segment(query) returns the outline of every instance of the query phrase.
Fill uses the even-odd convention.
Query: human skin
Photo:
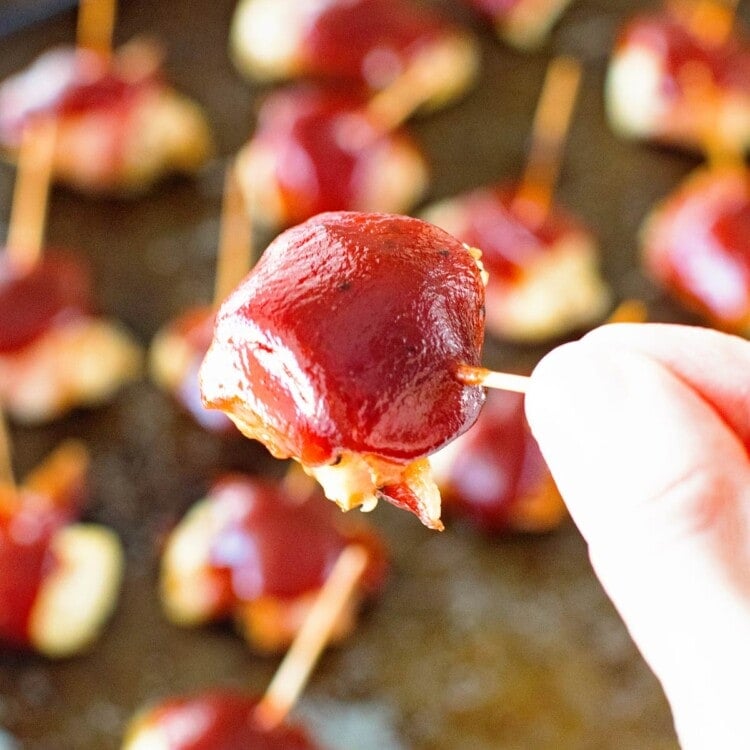
[[[732,750],[750,747],[750,717],[746,708],[750,673],[750,357],[750,342],[707,329],[676,326],[619,324],[602,327],[577,342],[557,348],[541,361],[532,376],[526,400],[527,417],[571,514],[587,542],[592,565],[645,658],[661,682],[673,711],[677,731],[683,750]]]

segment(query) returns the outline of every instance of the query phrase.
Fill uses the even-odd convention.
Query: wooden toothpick
[[[7,251],[14,264],[21,267],[30,268],[37,262],[42,252],[51,174],[53,166],[56,142],[56,124],[53,118],[43,118],[32,122],[25,127],[20,148],[7,243]]]
[[[572,57],[562,56],[554,59],[549,66],[536,112],[532,130],[531,143],[526,168],[512,206],[513,210],[533,225],[543,223],[549,211],[562,164],[562,157],[582,74],[581,64]]]
[[[262,699],[256,707],[256,719],[260,725],[269,730],[278,726],[283,722],[301,694],[315,664],[329,640],[336,623],[348,606],[367,565],[369,555],[361,545],[351,545],[343,550],[291,646]]]
[[[77,46],[82,49],[86,49],[96,53],[107,60],[111,58],[113,33],[116,13],[116,0],[80,0],[77,27]]]
[[[252,229],[244,199],[236,175],[235,165],[233,161],[228,168],[225,177],[214,295],[214,306],[218,307],[248,272],[253,264]]]
[[[4,415],[0,410],[0,486],[15,488],[16,482],[12,464],[12,454],[11,443]]]
[[[415,111],[428,102],[444,88],[444,81],[454,75],[454,57],[448,54],[437,57],[433,54],[423,54],[417,56],[413,62],[390,84],[372,98],[367,107],[367,115],[384,131],[392,131],[406,121]]]
[[[478,386],[521,393],[527,393],[530,377],[521,375],[494,371],[481,367],[462,364],[456,370],[456,378],[466,386]]]
[[[692,33],[708,45],[715,46],[723,44],[728,38],[732,31],[735,21],[737,8],[739,0],[672,0],[672,4],[680,15],[684,17]]]

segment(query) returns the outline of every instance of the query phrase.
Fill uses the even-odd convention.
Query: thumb
[[[588,543],[593,566],[648,663],[660,679],[672,707],[678,734],[685,750],[731,750],[750,747],[750,718],[747,711],[750,656],[750,465],[743,443],[705,396],[658,357],[603,329],[596,336],[555,349],[534,371],[526,399],[527,417],[572,515]]]

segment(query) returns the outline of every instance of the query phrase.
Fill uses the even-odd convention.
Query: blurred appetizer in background
[[[377,92],[386,88],[408,73],[426,107],[436,108],[460,96],[474,80],[478,66],[478,45],[468,32],[448,22],[433,10],[408,0],[241,0],[234,17],[231,34],[231,52],[239,70],[254,79],[269,81],[306,77],[344,80]]]
[[[199,367],[212,341],[216,310],[223,300],[247,273],[252,263],[252,237],[245,204],[238,184],[235,163],[231,162],[226,172],[220,230],[220,234],[213,304],[192,307],[162,327],[153,339],[149,355],[150,372],[155,382],[168,393],[204,428],[219,433],[237,433],[230,419],[221,412],[204,408],[201,399],[198,377]]]
[[[580,79],[580,65],[570,58],[557,58],[550,66],[536,114],[528,163],[522,181],[481,188],[437,203],[422,212],[422,217],[444,229],[464,243],[481,249],[483,266],[489,275],[486,296],[486,324],[488,332],[498,337],[523,342],[537,342],[556,338],[592,324],[603,316],[610,303],[610,294],[598,271],[598,244],[593,234],[581,221],[553,202],[553,194],[561,164],[562,152]]]
[[[557,528],[567,515],[564,504],[525,418],[523,394],[495,391],[488,393],[487,402],[473,427],[446,447],[429,457],[434,479],[439,486],[446,514],[467,519],[478,529],[492,533],[509,532],[543,533]]]
[[[499,37],[508,44],[521,49],[532,49],[539,46],[544,42],[554,25],[573,0],[464,0],[464,2],[487,18],[494,26]]]
[[[391,128],[368,103],[366,96],[339,87],[324,89],[309,84],[270,94],[260,112],[257,130],[251,141],[240,151],[237,160],[238,173],[252,220],[274,228],[298,223],[318,213],[333,210],[407,212],[421,199],[428,183],[427,164],[415,141],[401,128]]]
[[[302,728],[289,723],[288,716],[303,691],[317,661],[347,611],[351,610],[351,598],[357,598],[361,579],[368,574],[368,551],[358,544],[351,544],[343,549],[337,557],[330,573],[311,604],[289,650],[262,698],[258,699],[232,691],[213,690],[193,697],[170,699],[136,717],[127,731],[123,750],[237,750],[241,748],[261,748],[269,750],[313,750],[317,747]]]
[[[741,152],[750,148],[750,46],[744,29],[740,28],[734,17],[736,3],[730,0],[671,0],[663,11],[635,16],[621,31],[611,58],[606,87],[606,103],[610,121],[616,132],[623,136],[651,140],[686,148],[701,150],[710,144],[730,151]]]
[[[352,633],[360,604],[378,593],[384,584],[386,561],[383,543],[365,523],[341,516],[314,489],[316,484],[297,469],[302,476],[296,487],[238,474],[222,477],[190,511],[168,539],[161,565],[162,602],[169,619],[180,625],[195,626],[232,618],[250,645],[260,652],[282,651],[289,647],[343,549],[355,541],[368,551],[367,571],[334,627],[331,638],[337,642]]]
[[[89,460],[87,450],[79,443],[71,441],[63,444],[27,477],[22,485],[15,486],[4,448],[4,433],[0,440],[0,541],[0,644],[24,650],[31,649],[51,658],[67,657],[86,649],[98,636],[116,604],[123,570],[123,554],[117,535],[102,526],[77,522],[85,496],[85,481]]]
[[[78,47],[59,47],[44,53],[27,68],[0,83],[0,148],[10,159],[17,156],[25,127],[41,118],[54,119],[58,131],[53,166],[54,177],[86,193],[137,193],[146,190],[165,175],[177,173],[191,174],[199,169],[213,152],[212,141],[206,118],[199,106],[174,90],[165,82],[161,67],[163,52],[153,40],[134,39],[112,55],[110,46],[115,3],[104,0],[84,0],[80,7]]]
[[[303,727],[287,723],[267,730],[255,717],[260,699],[237,691],[213,690],[198,695],[168,699],[136,718],[131,726],[122,750],[237,750],[244,748],[255,750],[318,750],[319,746],[314,744]]]
[[[141,352],[131,336],[118,325],[93,313],[90,274],[83,261],[69,252],[58,250],[42,251],[49,174],[56,145],[54,124],[46,121],[25,129],[14,194],[7,248],[0,250],[0,406],[15,419],[22,422],[35,423],[53,419],[78,406],[92,406],[109,398],[126,382],[136,377],[140,370]]]
[[[641,235],[643,263],[649,276],[686,306],[719,328],[748,336],[750,332],[750,173],[741,162],[734,165],[726,164],[698,170],[656,207],[645,221]]]
[[[246,436],[262,441],[276,458],[295,458],[323,486],[326,496],[345,509],[361,506],[372,508],[380,497],[413,512],[429,527],[440,529],[440,495],[429,473],[426,457],[460,435],[476,420],[485,396],[477,381],[468,386],[458,373],[462,366],[478,367],[483,339],[484,272],[475,252],[439,228],[418,219],[390,214],[333,212],[321,214],[281,234],[270,244],[253,271],[228,298],[219,310],[213,341],[200,370],[201,388],[206,407],[223,409]]]

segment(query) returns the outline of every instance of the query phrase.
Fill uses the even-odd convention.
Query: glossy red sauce
[[[0,640],[17,648],[29,647],[29,619],[40,588],[45,578],[55,568],[56,560],[50,545],[54,535],[67,520],[67,513],[62,510],[46,507],[33,502],[23,502],[23,506],[14,510],[0,508]]]
[[[448,477],[441,484],[441,491],[444,495],[446,511],[469,518],[479,528],[493,532],[509,530],[509,515],[521,497],[545,486],[551,476],[526,421],[523,395],[500,391],[490,391],[486,404],[475,425],[459,439],[455,458],[452,462]]]
[[[159,727],[167,741],[166,747],[170,750],[252,750],[316,750],[317,746],[312,742],[302,728],[286,724],[273,730],[265,730],[257,724],[254,714],[258,700],[239,693],[226,691],[215,691],[188,698],[174,698],[163,703],[148,715],[148,723]]]
[[[276,177],[282,196],[288,223],[298,223],[318,213],[333,210],[355,210],[361,205],[368,178],[378,166],[378,154],[394,135],[378,132],[365,116],[366,97],[340,91],[305,87],[280,92],[270,97],[261,111],[258,130],[255,137],[256,142],[274,153],[276,160]],[[407,137],[401,132],[397,137],[403,141]]]
[[[462,244],[438,228],[417,219],[393,214],[324,213],[280,235],[268,248],[254,270],[220,308],[214,342],[201,370],[202,392],[208,406],[234,411],[276,455],[296,456],[309,466],[334,462],[345,449],[405,463],[436,450],[468,428],[476,418],[484,400],[483,389],[461,385],[454,376],[458,364],[479,365],[484,323],[484,290],[477,265]]]
[[[490,188],[479,189],[457,200],[461,213],[460,226],[454,230],[457,239],[482,250],[482,262],[490,275],[490,284],[511,282],[521,277],[529,267],[564,237],[572,233],[588,233],[579,221],[558,206],[552,208],[541,225],[532,225],[512,206],[518,190],[518,185],[508,184]]]
[[[710,44],[694,34],[684,21],[675,14],[667,12],[637,16],[625,27],[620,36],[617,47],[618,52],[631,45],[651,49],[664,61],[665,75],[662,84],[662,92],[665,97],[673,97],[684,92],[680,77],[688,63],[700,63],[712,72],[714,83],[720,87],[735,88],[750,94],[750,48],[744,39],[736,35],[730,36],[724,43],[717,45]]]
[[[30,118],[42,115],[73,117],[93,112],[109,114],[109,126],[120,130],[127,126],[130,113],[144,92],[158,83],[158,77],[153,74],[129,80],[111,68],[94,53],[77,50],[71,47],[54,49],[35,60],[30,67],[0,84],[0,141],[12,147],[17,147],[24,127]]]
[[[644,260],[651,274],[676,296],[723,327],[730,328],[747,325],[750,318],[750,171],[725,169],[699,172],[667,199],[649,224],[644,243]]]
[[[319,495],[305,502],[293,502],[278,484],[239,475],[231,475],[222,479],[211,491],[209,496],[217,516],[228,520],[213,540],[211,559],[217,578],[223,581],[228,601],[252,602],[265,595],[283,599],[294,598],[317,590],[325,583],[336,560],[352,538],[343,532],[337,523],[340,513]],[[363,583],[365,589],[373,591],[382,586],[385,565],[382,551],[373,540],[369,542],[363,537],[355,537],[364,542],[371,552],[371,562]]]
[[[426,47],[454,32],[453,28],[428,8],[403,0],[331,0],[323,3],[321,10],[310,26],[301,53],[307,71],[312,74],[363,81],[373,88],[383,88],[405,70],[417,54]]]
[[[83,263],[70,253],[59,251],[47,251],[39,262],[29,271],[23,272],[11,263],[7,253],[0,251],[0,354],[8,354],[18,350],[32,342],[53,326],[90,312],[91,307],[89,274]]]
[[[183,337],[191,350],[191,358],[183,374],[183,378],[173,395],[201,426],[212,431],[222,433],[236,433],[233,423],[225,414],[216,410],[208,410],[203,406],[200,393],[198,374],[201,362],[212,341],[215,316],[213,308],[209,307],[191,308],[172,323],[170,327],[174,334]]]

